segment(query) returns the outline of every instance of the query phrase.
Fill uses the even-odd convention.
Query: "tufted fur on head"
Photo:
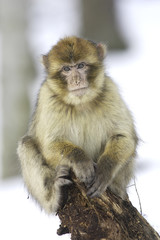
[[[97,44],[91,41],[73,36],[71,37],[67,37],[59,41],[56,45],[52,47],[48,54],[43,55],[43,63],[46,69],[47,75],[47,80],[50,87],[56,94],[62,97],[62,95],[65,103],[75,105],[86,102],[91,99],[91,101],[99,95],[102,90],[104,86],[104,68],[103,61],[105,58],[107,50],[105,45],[101,43]],[[64,65],[73,65],[80,62],[84,62],[88,65],[87,76],[87,80],[89,84],[88,92],[83,96],[79,97],[74,95],[67,91],[67,83],[61,73]]]
[[[106,45],[105,45],[101,43],[96,44],[91,41],[73,36],[74,37],[67,37],[62,39],[54,46],[52,48],[47,55],[43,55],[43,63],[48,71],[53,64],[53,68],[59,65],[63,65],[65,63],[70,63],[75,62],[86,59],[85,60],[91,63],[99,62],[99,63],[105,58],[107,50]]]

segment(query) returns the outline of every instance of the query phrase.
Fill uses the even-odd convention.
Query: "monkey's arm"
[[[117,182],[116,183],[116,188],[114,187],[116,193],[122,197],[125,193],[125,189],[128,182],[132,176],[133,160],[133,159],[135,155],[136,141],[130,136],[121,134],[117,134],[117,135],[112,136],[107,143],[105,149],[103,153],[100,157],[97,164],[96,174],[94,182],[88,192],[88,195],[92,197],[97,196],[104,192],[109,185],[113,184],[113,181]],[[125,168],[127,168],[126,170],[125,172]]]
[[[92,181],[95,173],[94,165],[93,161],[89,158],[81,148],[75,145],[68,141],[61,140],[57,140],[52,142],[51,142],[44,151],[45,159],[48,165],[54,168],[55,168],[56,165],[66,165],[73,169],[74,173],[75,173],[76,177],[78,177],[80,181],[88,184]]]
[[[20,161],[24,180],[29,192],[40,205],[47,213],[51,213],[56,212],[60,204],[61,194],[61,186],[66,185],[72,183],[67,177],[69,174],[69,166],[60,166],[55,169],[49,168],[47,164],[46,164],[40,151],[39,151],[37,142],[30,136],[26,136],[19,142],[17,151]]]

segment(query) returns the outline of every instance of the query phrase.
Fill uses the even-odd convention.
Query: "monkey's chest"
[[[96,160],[103,151],[107,140],[107,134],[105,121],[101,119],[93,118],[89,118],[87,121],[82,119],[73,122],[67,126],[66,127],[66,138],[70,141],[84,150],[89,157],[96,161]]]

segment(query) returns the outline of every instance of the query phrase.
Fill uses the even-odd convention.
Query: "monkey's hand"
[[[60,159],[60,165],[64,165],[70,167],[73,171],[78,179],[82,182],[86,183],[90,183],[93,179],[95,175],[94,163],[93,162],[85,153],[82,149],[75,145],[70,142],[66,141],[57,141],[59,140],[56,141],[51,143],[50,150],[50,157],[48,157],[49,155],[49,153],[46,157],[47,163],[52,166],[53,158],[53,151],[55,155],[56,154],[57,159]],[[54,169],[54,164],[53,167]]]
[[[104,177],[103,173],[102,175],[98,170],[95,177],[95,178],[92,183],[90,187],[89,188],[88,193],[87,191],[87,196],[93,197],[97,197],[99,196],[107,189],[108,185],[105,178]]]
[[[50,171],[46,172],[44,180],[44,188],[45,198],[42,198],[41,202],[48,213],[57,212],[58,208],[63,206],[64,205],[64,201],[66,201],[66,195],[64,191],[64,186],[71,184],[72,182],[70,178],[70,169],[68,166],[64,165],[58,165],[60,166],[56,167],[55,171]],[[43,197],[42,192],[40,196]]]
[[[101,195],[107,188],[110,185],[111,181],[111,171],[110,173],[109,168],[110,168],[105,158],[101,158],[96,167],[96,170],[95,177],[90,186],[86,186],[88,187],[88,190],[87,195],[91,197],[97,197]]]
[[[70,168],[68,166],[64,165],[60,165],[56,167],[56,171],[55,184],[59,186],[59,187],[62,186],[67,185],[72,183],[72,182],[70,178]]]
[[[91,183],[93,180],[95,176],[95,171],[94,162],[91,160],[87,158],[82,159],[84,160],[79,161],[75,161],[72,167],[74,172],[76,176],[80,181],[85,183],[86,185],[91,184]]]
[[[69,176],[70,168],[68,166],[64,165],[60,165],[56,167],[54,176],[50,175],[47,175],[45,178],[44,185],[48,190],[48,194],[51,195],[51,193],[53,190],[54,187],[55,189],[59,190],[59,188],[65,185],[68,185],[72,183],[72,182]]]

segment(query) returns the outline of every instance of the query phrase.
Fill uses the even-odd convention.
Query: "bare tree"
[[[29,115],[29,102],[27,92],[27,87],[30,79],[33,79],[34,70],[31,57],[29,53],[28,44],[26,34],[27,27],[26,23],[26,19],[27,1],[23,0],[0,0],[0,11],[1,39],[2,47],[1,45],[2,63],[2,71],[1,76],[2,82],[1,86],[2,86],[2,134],[2,177],[12,176],[19,172],[19,167],[16,154],[17,142],[19,138],[23,135],[27,126]]]
[[[123,35],[121,31],[120,30],[118,20],[116,15],[115,0],[82,0],[82,30],[81,34],[85,37],[92,40],[99,41],[103,41],[107,42],[110,49],[123,49],[127,47],[127,45]]]

